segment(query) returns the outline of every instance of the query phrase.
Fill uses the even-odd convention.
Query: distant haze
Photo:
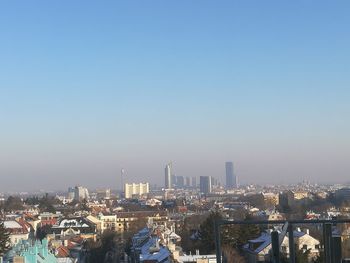
[[[174,173],[185,176],[212,175],[224,183],[226,161],[233,161],[239,183],[287,183],[308,180],[315,182],[348,182],[350,173],[350,26],[350,1],[331,2],[233,1],[140,1],[136,3],[108,1],[104,3],[80,1],[43,1],[29,2],[7,1],[0,4],[0,191],[46,189],[65,189],[69,186],[82,185],[92,188],[105,187],[120,189],[120,169],[125,168],[127,182],[147,182],[164,186],[164,166],[172,160]]]

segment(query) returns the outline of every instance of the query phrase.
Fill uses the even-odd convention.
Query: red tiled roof
[[[60,258],[64,258],[69,257],[69,249],[67,247],[63,246],[59,246],[57,249],[57,253],[56,257]]]

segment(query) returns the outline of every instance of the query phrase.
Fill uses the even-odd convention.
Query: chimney
[[[199,253],[199,249],[196,249],[196,255],[201,255]]]
[[[301,232],[301,231],[300,227],[298,227],[295,229],[299,232]]]
[[[305,232],[308,236],[309,234],[309,229],[307,228],[306,227]]]

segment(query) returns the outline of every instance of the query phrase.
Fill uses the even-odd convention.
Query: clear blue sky
[[[224,161],[233,160],[241,182],[295,182],[304,179],[322,182],[347,181],[349,177],[350,157],[350,1],[107,1],[11,1],[0,2],[0,190],[33,189],[39,188],[56,189],[76,185],[119,187],[119,170],[123,166],[126,170],[130,181],[147,181],[164,185],[163,170],[166,162],[173,161],[176,174],[186,176],[210,175],[224,179]]]

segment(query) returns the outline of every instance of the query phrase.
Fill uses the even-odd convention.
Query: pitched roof
[[[65,257],[69,257],[69,251],[68,247],[63,246],[59,246],[56,250],[57,250],[56,257],[65,258]]]

